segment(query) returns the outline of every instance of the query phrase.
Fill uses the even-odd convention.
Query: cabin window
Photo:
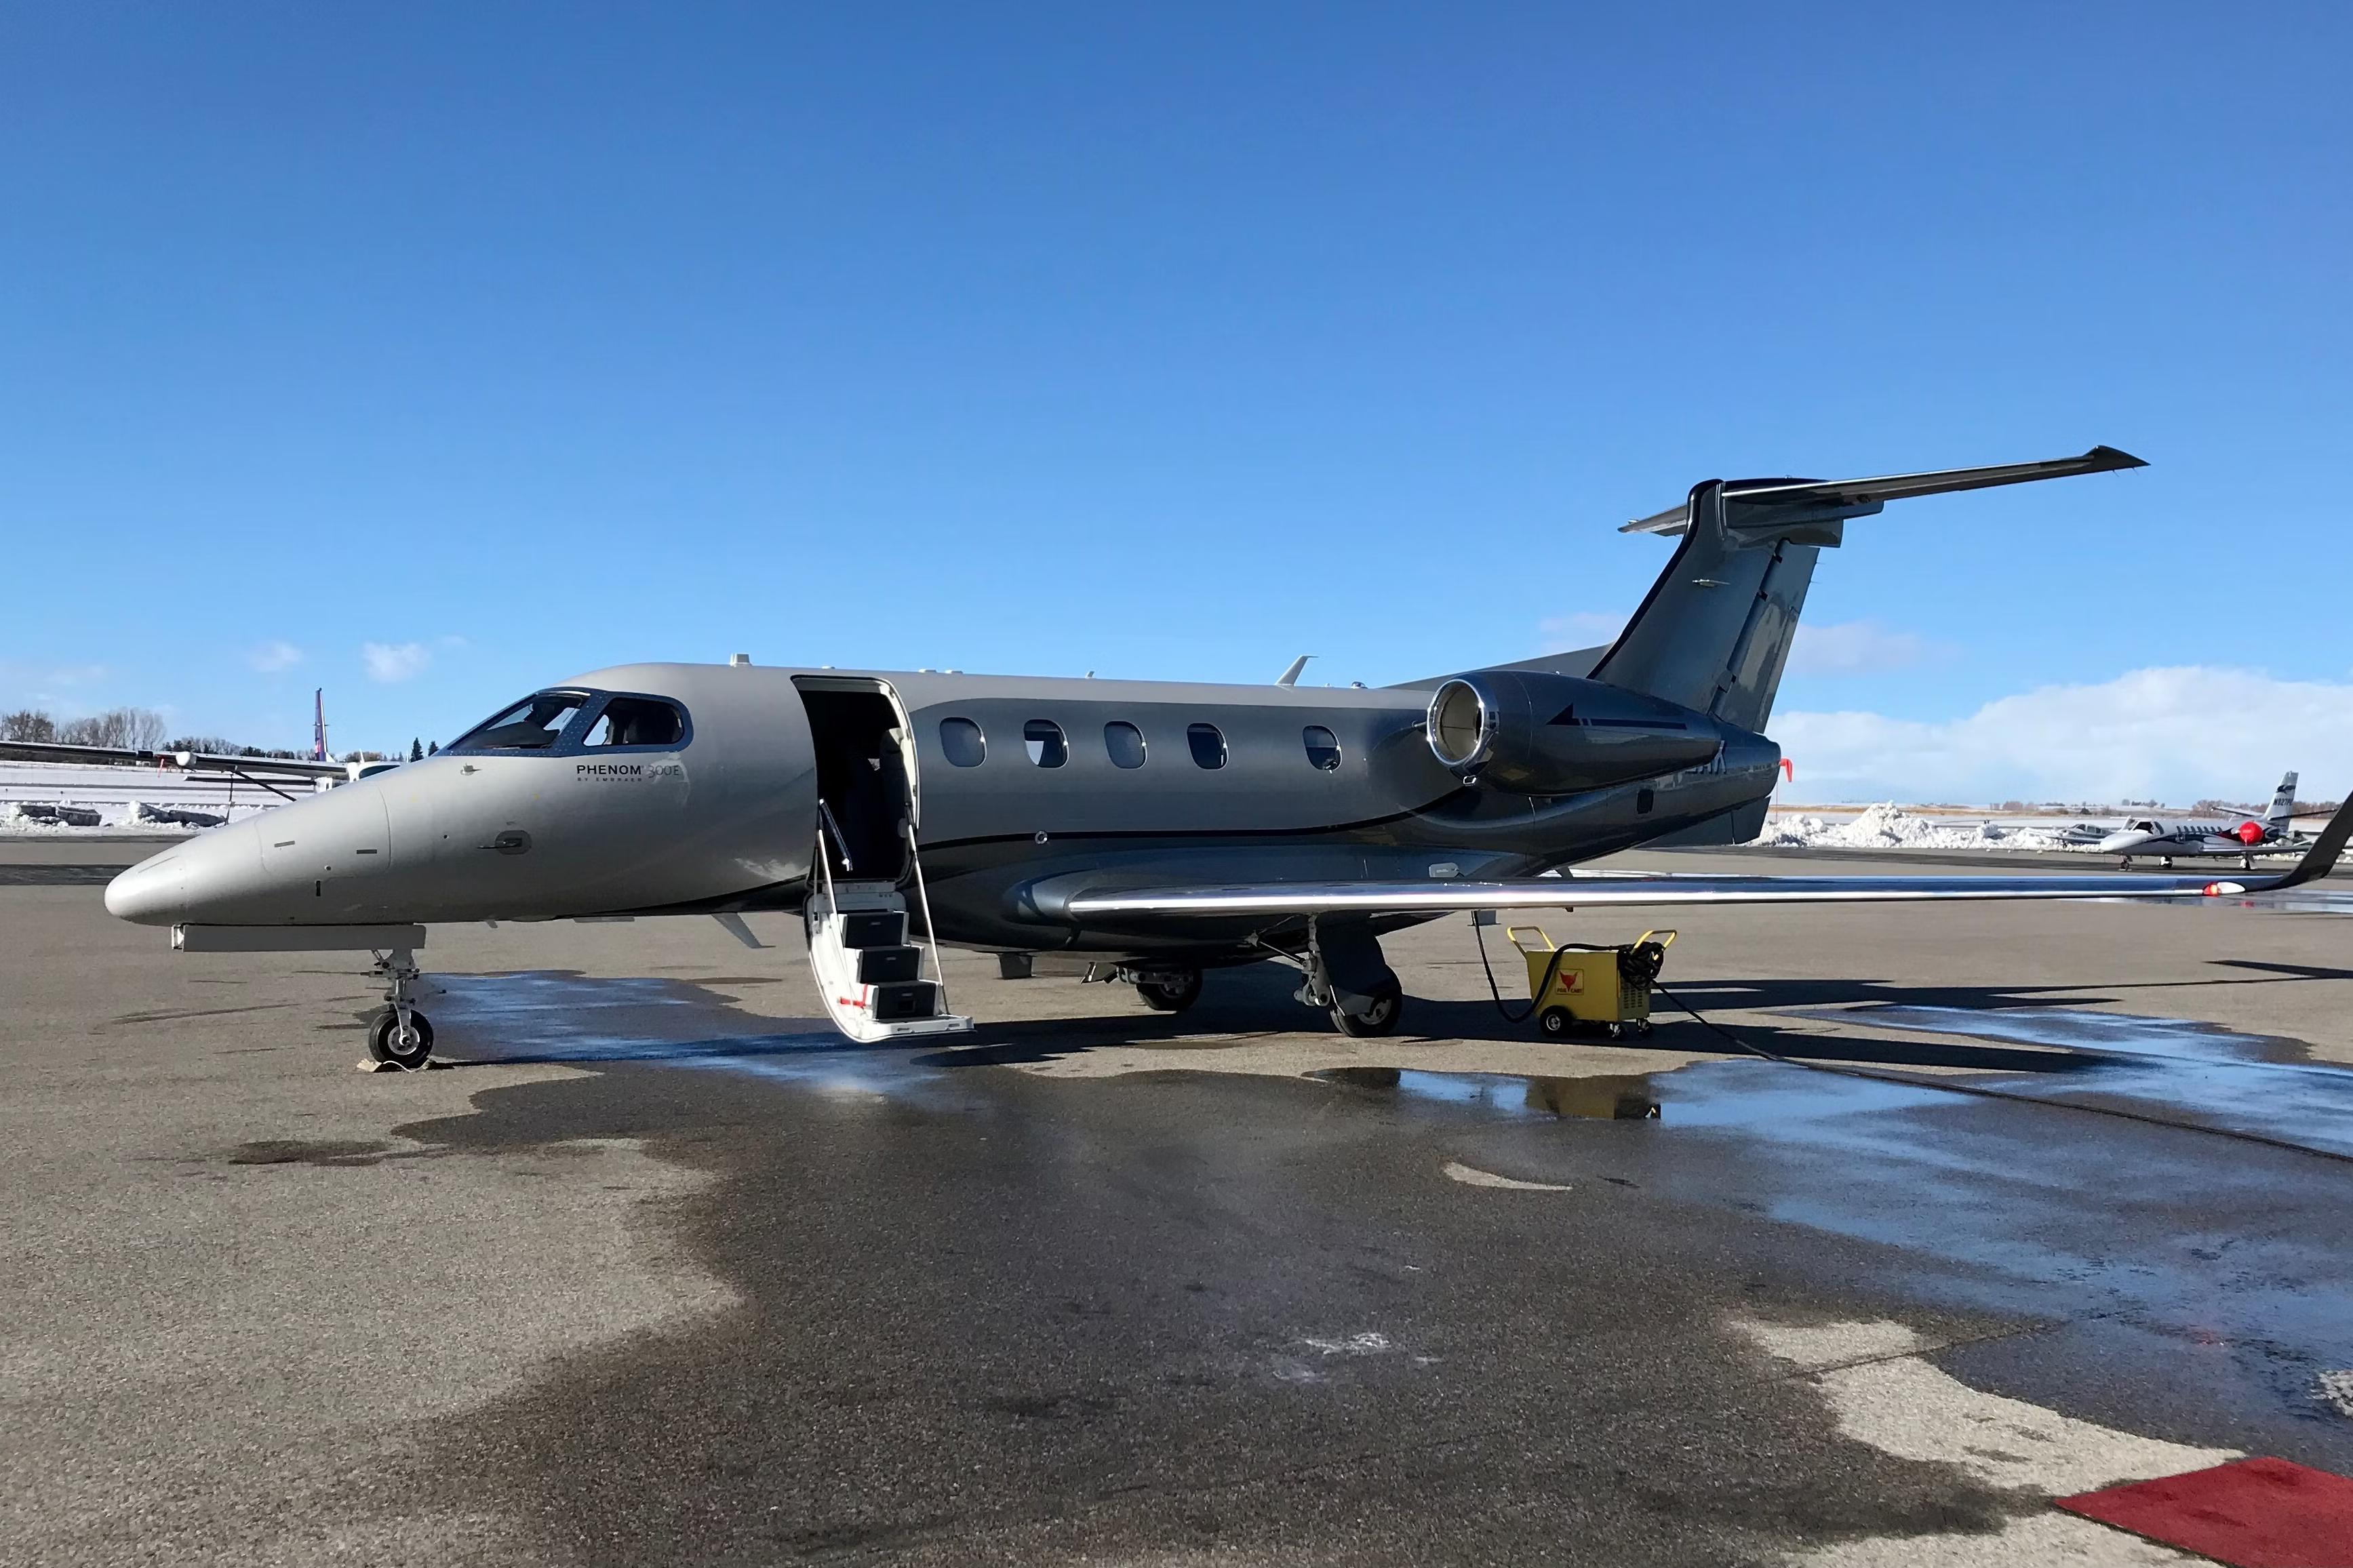
[[[1107,754],[1115,766],[1124,769],[1141,768],[1145,762],[1147,752],[1145,741],[1138,727],[1126,721],[1111,721],[1104,726],[1104,742]]]
[[[1025,723],[1024,742],[1030,763],[1042,768],[1060,768],[1068,761],[1068,747],[1063,731],[1053,721],[1033,720]]]
[[[1313,767],[1324,772],[1336,771],[1340,765],[1342,754],[1336,736],[1329,728],[1312,724],[1303,730],[1303,742],[1307,759]]]
[[[939,731],[942,752],[951,764],[961,767],[978,766],[985,761],[987,747],[985,735],[980,725],[968,718],[950,717],[940,721]]]
[[[1636,798],[1636,810],[1638,815],[1648,815],[1653,810],[1655,803],[1655,793],[1652,788],[1645,787],[1639,790]]]
[[[1187,740],[1192,758],[1200,768],[1213,770],[1222,768],[1227,761],[1227,745],[1220,731],[1214,724],[1194,723],[1187,728]]]
[[[575,691],[547,691],[534,694],[464,736],[449,749],[463,752],[552,751],[586,702],[589,694]]]
[[[675,747],[682,742],[685,733],[684,712],[674,704],[656,699],[638,697],[616,697],[608,700],[592,721],[583,744],[587,747]]]

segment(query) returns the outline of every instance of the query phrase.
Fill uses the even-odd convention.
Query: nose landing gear
[[[379,1066],[412,1071],[424,1069],[429,1062],[434,1037],[431,1023],[414,1005],[421,977],[411,949],[378,951],[371,973],[385,983],[387,1006],[373,1017],[369,1029],[369,1054]]]

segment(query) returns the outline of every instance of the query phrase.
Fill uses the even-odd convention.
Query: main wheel
[[[369,1031],[369,1053],[375,1061],[412,1071],[424,1069],[430,1057],[434,1037],[429,1020],[420,1012],[411,1009],[409,1016],[410,1029],[403,1039],[397,1013],[389,1006],[374,1017]]]
[[[1155,972],[1137,980],[1136,988],[1142,999],[1155,1011],[1176,1013],[1186,1010],[1198,999],[1203,986],[1203,975],[1199,969]]]
[[[1397,982],[1391,980],[1375,993],[1368,1008],[1363,1014],[1355,1014],[1335,1004],[1332,1009],[1332,1016],[1341,1033],[1355,1037],[1376,1037],[1388,1035],[1396,1029],[1402,1012],[1402,992]]]
[[[1565,1037],[1572,1032],[1574,1026],[1573,1016],[1564,1007],[1556,1005],[1543,1010],[1538,1018],[1539,1026],[1545,1036],[1555,1038]]]

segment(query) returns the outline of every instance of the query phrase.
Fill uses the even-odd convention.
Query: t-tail
[[[2284,837],[2290,833],[2297,783],[2297,773],[2292,770],[2284,775],[2264,819],[2264,825],[2274,835]]]
[[[2079,457],[2047,461],[1841,481],[1776,479],[1705,481],[1694,487],[1683,506],[1625,524],[1621,531],[1681,535],[1676,552],[1622,633],[1591,668],[1590,678],[1703,711],[1734,726],[1761,732],[1768,721],[1820,551],[1841,545],[1845,521],[1878,513],[1887,500],[2147,466],[2141,459],[2102,445]]]

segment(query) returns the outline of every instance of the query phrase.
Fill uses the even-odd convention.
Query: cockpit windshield
[[[573,719],[589,700],[586,693],[573,691],[547,691],[534,694],[461,738],[449,750],[462,752],[528,752],[554,750]]]
[[[676,751],[691,740],[691,725],[685,709],[673,700],[654,696],[582,689],[554,689],[533,694],[467,733],[445,751],[461,754],[533,753],[545,755],[621,750]]]

